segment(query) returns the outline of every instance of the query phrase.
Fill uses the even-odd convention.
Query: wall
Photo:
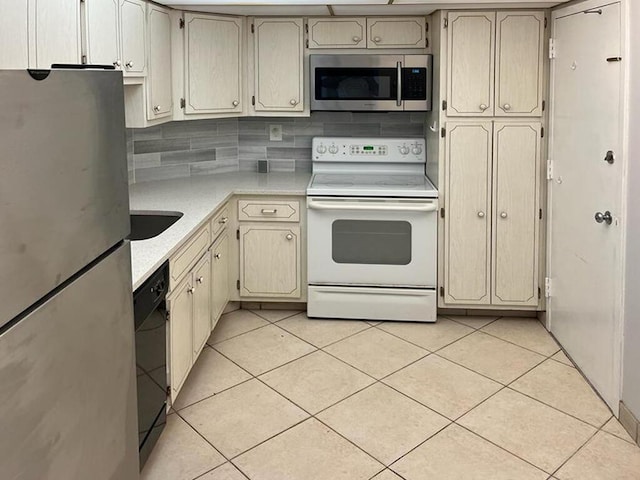
[[[311,141],[314,136],[384,137],[424,137],[426,115],[422,113],[362,113],[340,112],[315,112],[309,117],[251,117],[216,120],[208,120],[173,122],[155,127],[127,130],[130,183],[233,171],[258,171],[258,166],[273,172],[311,171]],[[269,130],[272,125],[282,126],[282,141],[269,141]]]
[[[640,420],[640,267],[640,207],[640,137],[638,133],[640,129],[640,1],[630,0],[627,5],[630,11],[629,22],[630,27],[628,68],[630,69],[629,96],[627,103],[629,110],[629,123],[628,128],[629,136],[627,148],[628,162],[628,180],[627,218],[625,299],[625,317],[623,355],[623,384],[622,401],[636,418]]]

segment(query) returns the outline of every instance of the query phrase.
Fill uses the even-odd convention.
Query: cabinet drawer
[[[215,240],[217,237],[224,229],[228,223],[229,219],[229,210],[226,204],[214,217],[211,221],[211,239]]]
[[[300,206],[298,201],[273,201],[267,202],[263,201],[243,200],[238,200],[238,219],[241,221],[269,221],[292,222],[298,222]]]
[[[188,272],[206,250],[210,242],[210,224],[207,224],[199,231],[177,252],[170,258],[170,288],[172,289],[177,284],[184,274]]]

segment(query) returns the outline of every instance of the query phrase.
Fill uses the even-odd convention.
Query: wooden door
[[[36,54],[34,67],[46,69],[57,63],[66,64],[80,64],[80,48],[81,44],[80,31],[80,2],[76,0],[35,0],[35,50]]]
[[[192,276],[190,275],[176,287],[168,298],[169,318],[169,351],[170,355],[169,362],[172,402],[174,402],[191,368],[193,361],[193,303]]]
[[[494,126],[493,169],[492,260],[492,303],[498,305],[525,306],[537,306],[539,302],[539,266],[540,184],[541,126],[539,122],[513,123],[496,122]]]
[[[491,303],[490,286],[491,248],[491,195],[492,121],[479,121],[477,122],[448,122],[445,145],[445,217],[443,222],[444,232],[444,300],[446,304],[485,305]]]
[[[122,67],[125,76],[142,76],[146,75],[147,70],[146,66],[147,62],[146,45],[146,4],[141,0],[120,0],[120,19],[121,37]]]
[[[494,112],[495,12],[449,12],[448,17],[448,63],[447,86],[447,116],[453,116],[492,117]]]
[[[255,111],[304,111],[304,80],[303,41],[304,31],[303,18],[256,18],[254,23],[255,39]]]
[[[246,297],[267,297],[272,296],[296,298],[300,296],[300,225],[262,225],[254,224],[240,226],[240,279],[241,285],[240,295]]]
[[[364,17],[354,18],[348,18],[332,17],[330,18],[311,18],[308,20],[309,40],[309,49],[324,48],[338,49],[349,48],[366,48],[367,44],[366,37],[366,20]]]
[[[211,330],[213,330],[223,311],[229,299],[230,294],[229,281],[229,243],[227,234],[223,233],[213,245],[212,268],[212,323]]]
[[[87,63],[94,64],[109,65],[113,65],[120,69],[122,64],[120,55],[119,34],[119,0],[94,0],[86,2],[86,47]]]
[[[149,57],[149,70],[148,89],[147,116],[149,120],[166,117],[172,115],[171,46],[171,32],[169,10],[157,6],[153,4],[148,4]]]
[[[412,18],[402,17],[395,18],[391,17],[367,17],[367,48],[373,49],[380,48],[426,48],[426,29],[424,17],[416,17]]]
[[[242,47],[243,29],[243,19],[239,18],[185,13],[185,29],[186,49],[185,66],[186,74],[185,97],[186,103],[185,114],[242,112],[242,79],[243,51]]]
[[[30,27],[29,22],[28,5],[28,1],[3,1],[0,5],[0,69],[25,69],[29,68],[29,33]]]
[[[544,37],[544,12],[510,11],[512,12],[498,12],[496,22],[496,63],[495,116],[542,116],[543,86]]]
[[[193,358],[194,364],[211,331],[211,293],[212,287],[211,252],[207,251],[205,255],[194,268],[193,273],[193,284],[195,288],[193,296],[194,302],[193,313]]]

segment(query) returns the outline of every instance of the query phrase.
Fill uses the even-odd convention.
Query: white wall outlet
[[[270,141],[282,141],[282,126],[280,125],[269,125],[269,135]]]

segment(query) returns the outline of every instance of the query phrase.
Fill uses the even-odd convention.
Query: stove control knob
[[[403,145],[403,146],[400,147],[399,150],[402,155],[406,155],[408,154],[410,150],[409,147]]]
[[[411,149],[413,150],[411,150],[414,155],[420,155],[422,152],[422,147],[418,145],[415,146]]]
[[[316,149],[316,150],[319,154],[323,154],[326,153],[327,149],[325,145],[320,144]]]
[[[333,154],[337,154],[338,152],[338,147],[335,145],[331,145],[329,148],[329,153]]]

